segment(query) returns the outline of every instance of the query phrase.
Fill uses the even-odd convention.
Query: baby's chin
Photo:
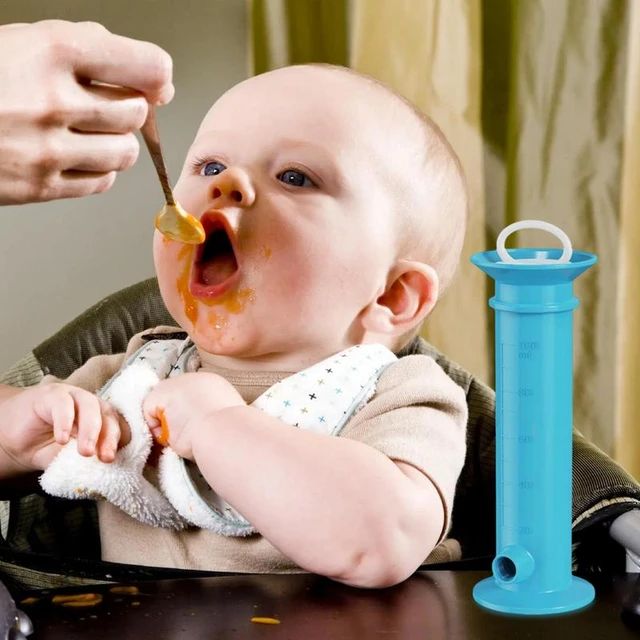
[[[199,352],[213,356],[233,358],[246,358],[251,356],[251,349],[241,340],[237,339],[232,329],[224,327],[217,329],[208,329],[204,332],[199,331],[198,328],[184,328],[187,333]]]
[[[216,356],[222,356],[243,358],[249,356],[251,352],[251,332],[244,328],[236,325],[236,317],[221,313],[208,313],[197,307],[184,304],[177,295],[168,296],[164,295],[163,299],[168,310],[174,319],[176,325],[184,331],[195,345],[199,351]]]
[[[245,347],[238,347],[233,343],[229,344],[214,342],[206,339],[202,340],[192,338],[200,357],[200,367],[205,370],[220,369],[245,371],[254,370],[268,371],[273,370],[279,370],[278,367],[273,366],[268,362],[263,362],[261,358],[256,356],[252,351]]]

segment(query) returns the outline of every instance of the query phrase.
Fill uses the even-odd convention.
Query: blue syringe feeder
[[[590,583],[572,575],[571,511],[572,507],[573,311],[579,302],[573,294],[573,281],[597,261],[596,255],[584,252],[571,252],[568,262],[558,262],[562,254],[560,249],[518,249],[507,252],[515,262],[504,263],[496,250],[473,255],[472,262],[495,281],[495,295],[489,302],[495,313],[496,423],[496,556],[492,564],[493,576],[478,583],[472,592],[476,602],[485,608],[510,614],[543,615],[572,611],[588,605],[594,598],[594,589]]]

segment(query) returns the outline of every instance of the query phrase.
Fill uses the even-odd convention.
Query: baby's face
[[[162,294],[169,311],[202,351],[234,358],[251,358],[256,366],[289,368],[306,365],[363,339],[357,316],[383,292],[395,249],[392,195],[385,185],[385,173],[394,160],[379,132],[384,123],[379,122],[357,82],[325,69],[291,68],[249,80],[222,96],[205,118],[187,157],[174,193],[183,208],[201,220],[208,237],[198,248],[170,241],[157,233],[154,239],[154,258]]]

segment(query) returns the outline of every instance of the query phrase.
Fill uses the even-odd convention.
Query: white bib
[[[145,467],[154,442],[142,413],[143,399],[160,380],[185,373],[187,361],[196,355],[191,340],[151,340],[134,354],[120,372],[113,377],[98,394],[113,405],[127,421],[131,430],[131,441],[117,452],[115,462],[103,463],[96,456],[89,458],[78,454],[75,438],[66,444],[40,478],[40,484],[47,493],[58,497],[106,499],[139,521],[154,526],[177,529],[190,525],[214,531],[222,535],[243,536],[256,533],[251,524],[211,489],[195,464],[181,458],[168,446],[161,453],[156,480],[152,469]],[[383,345],[357,345],[276,383],[255,400],[252,405],[292,426],[330,435],[338,435],[348,420],[373,396],[379,375],[398,358]]]

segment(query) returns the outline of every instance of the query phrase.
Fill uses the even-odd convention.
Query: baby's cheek
[[[156,273],[163,295],[167,294],[172,291],[177,291],[177,275],[178,277],[177,260],[167,252],[155,252],[154,259]]]
[[[159,232],[155,230],[153,241],[153,254],[156,265],[165,261],[171,258],[175,259],[181,243],[174,242]]]
[[[189,267],[188,260],[181,254],[184,250],[185,245],[167,239],[159,233],[154,240],[154,260],[156,272],[160,289],[165,305],[173,317],[182,325],[184,320],[183,300],[188,291],[188,275]]]

